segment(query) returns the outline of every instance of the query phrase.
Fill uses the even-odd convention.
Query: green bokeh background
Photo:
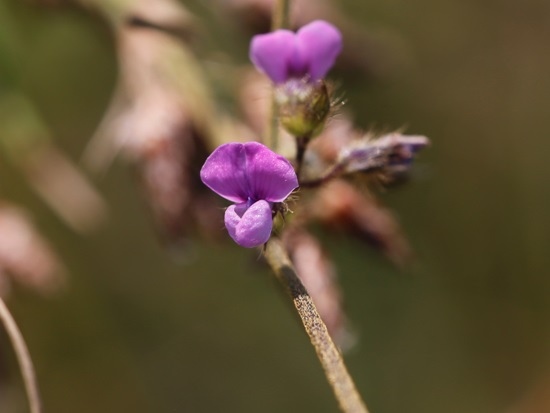
[[[379,193],[384,202],[395,211],[416,252],[416,264],[402,272],[364,245],[332,236],[324,240],[338,265],[349,314],[360,341],[345,358],[372,413],[479,413],[506,412],[550,372],[550,170],[548,166],[550,110],[550,2],[542,0],[439,0],[364,2],[347,0],[341,5],[352,21],[367,30],[394,56],[388,72],[375,78],[347,77],[336,71],[359,125],[381,129],[406,127],[407,132],[429,136],[433,143],[415,166],[414,179],[406,186]],[[230,243],[216,246],[197,243],[184,259],[176,260],[159,246],[131,168],[119,161],[97,184],[112,208],[108,225],[86,239],[74,234],[35,196],[17,171],[0,157],[0,195],[31,209],[37,225],[49,238],[71,272],[67,290],[53,299],[44,299],[18,288],[9,302],[27,340],[35,362],[47,413],[145,412],[334,412],[338,409],[311,348],[287,302],[267,272],[257,264],[257,255]],[[107,106],[116,78],[116,60],[110,29],[95,16],[74,8],[41,8],[15,0],[0,0],[0,86],[14,86],[5,69],[14,58],[19,87],[31,98],[64,150],[77,161]],[[226,27],[232,37],[219,36],[222,15],[204,1],[189,4],[217,32],[206,32],[204,57],[221,47],[237,63],[245,63],[246,39],[233,23]],[[2,358],[8,360],[8,384],[19,386],[18,374],[6,336],[0,336]],[[15,413],[24,411],[23,394]]]

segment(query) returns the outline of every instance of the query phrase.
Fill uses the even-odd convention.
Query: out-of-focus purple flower
[[[296,174],[289,161],[258,142],[228,143],[217,148],[208,158],[202,168],[200,174],[203,183],[219,195],[235,203],[228,208],[225,213],[225,225],[230,235],[236,243],[244,247],[251,248],[264,244],[269,239],[272,228],[272,209],[273,203],[284,201],[293,190],[299,186]]]
[[[338,29],[325,21],[319,20],[310,23],[303,27],[295,33],[288,30],[279,30],[266,34],[254,36],[251,42],[250,51],[250,58],[256,67],[270,77],[273,82],[277,84],[282,83],[291,78],[301,78],[307,76],[314,81],[323,78],[333,65],[335,60],[342,48],[342,36]]]
[[[374,140],[368,139],[359,140],[346,146],[341,150],[339,163],[347,173],[377,169],[384,169],[389,173],[405,172],[409,169],[417,152],[429,145],[429,139],[424,136],[416,135],[405,135],[398,133],[390,133]]]

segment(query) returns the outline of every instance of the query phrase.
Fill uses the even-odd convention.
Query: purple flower
[[[279,30],[266,34],[254,36],[251,43],[250,52],[250,58],[256,67],[270,77],[274,83],[282,83],[291,78],[308,76],[314,81],[323,78],[333,65],[335,60],[342,48],[342,36],[338,29],[324,21],[316,20],[303,27],[296,33],[286,30]]]
[[[202,182],[219,195],[235,203],[228,208],[225,213],[225,225],[230,235],[236,243],[244,247],[251,248],[264,244],[269,239],[272,228],[272,209],[273,203],[284,201],[293,190],[299,186],[296,174],[290,162],[282,156],[278,155],[262,144],[255,142],[242,143],[228,143],[220,146],[208,157],[200,172]]]

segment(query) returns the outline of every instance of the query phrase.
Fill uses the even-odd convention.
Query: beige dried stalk
[[[307,333],[320,361],[328,381],[343,413],[369,413],[345,365],[341,354],[335,345],[310,296],[298,277],[280,239],[272,237],[265,246],[264,256],[278,279],[283,285],[290,295]]]
[[[42,413],[43,410],[34,368],[27,346],[21,333],[16,323],[4,301],[0,297],[0,322],[4,327],[12,344],[18,361],[27,395],[29,403],[30,413]]]

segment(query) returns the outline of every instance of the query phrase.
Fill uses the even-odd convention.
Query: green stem
[[[290,17],[290,0],[277,0],[274,7],[272,22],[272,31],[289,27]],[[274,92],[272,92],[272,96],[269,123],[268,146],[277,152],[278,142],[279,125],[278,122],[278,106],[274,98]]]
[[[277,278],[287,290],[291,297],[307,333],[320,361],[328,381],[343,413],[369,413],[345,365],[341,354],[333,342],[310,296],[298,277],[280,240],[273,236],[268,242],[264,251],[264,256],[274,272]]]
[[[271,102],[269,122],[269,131],[267,144],[273,151],[277,152],[278,144],[279,125],[278,116],[278,106],[273,96]],[[274,96],[274,91],[272,93]]]
[[[272,26],[272,30],[283,29],[288,29],[290,25],[290,0],[277,0],[274,11],[273,15]]]
[[[310,135],[304,136],[296,136],[296,173],[299,180],[301,175],[302,166],[306,149],[310,139]]]
[[[0,323],[3,324],[14,349],[20,368],[29,403],[31,413],[42,413],[42,406],[40,397],[34,368],[27,346],[19,329],[9,310],[2,299],[0,297]]]

